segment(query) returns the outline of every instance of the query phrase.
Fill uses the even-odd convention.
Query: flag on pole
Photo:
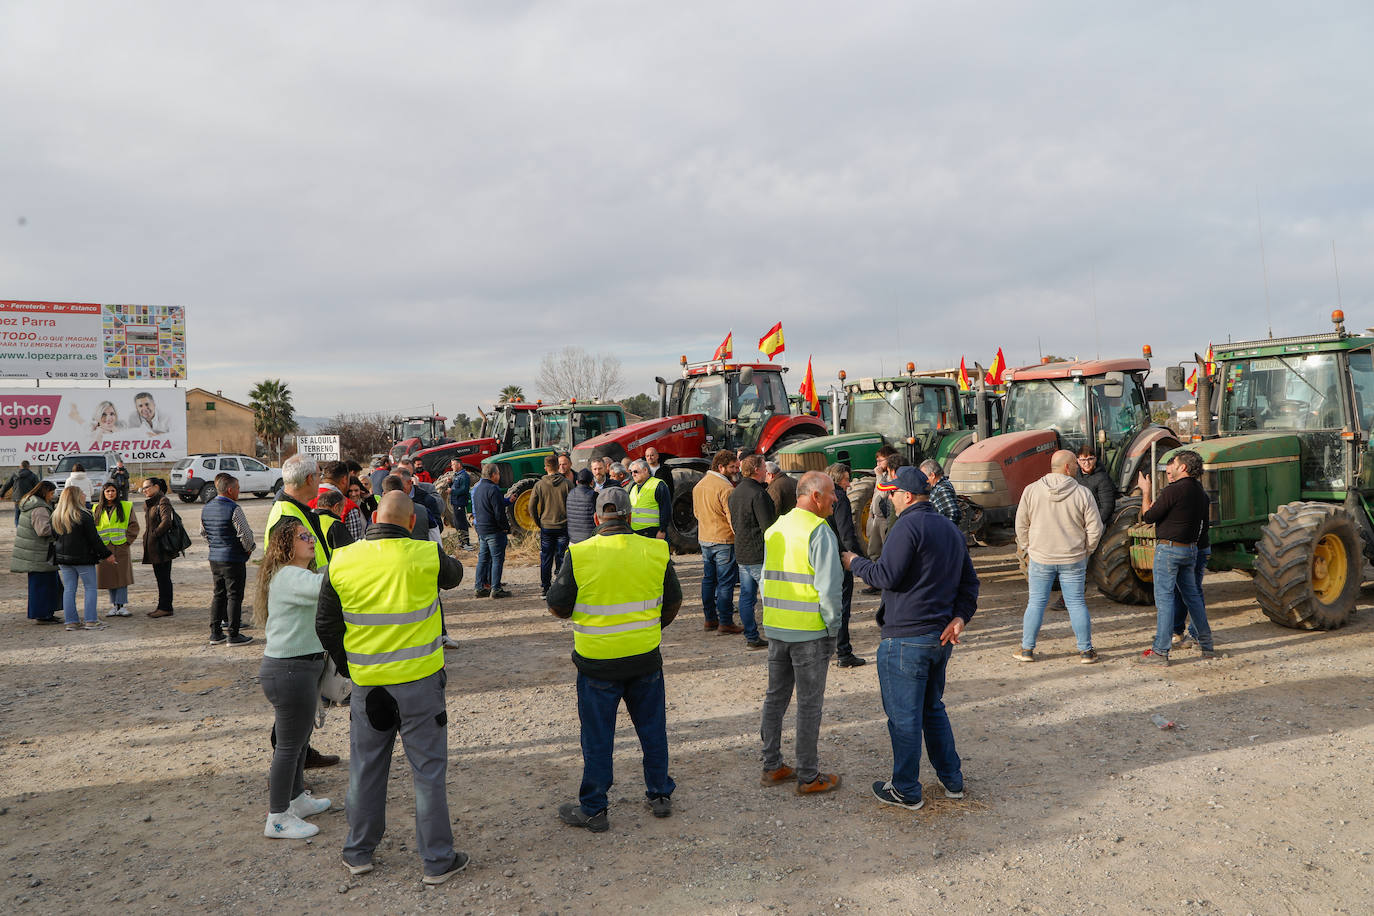
[[[733,358],[733,332],[731,331],[723,341],[716,349],[712,357],[712,361],[723,360],[728,360]]]
[[[776,354],[785,351],[782,323],[778,322],[760,339],[758,349],[771,361]]]
[[[1214,353],[1213,346],[1209,341],[1209,346],[1207,350],[1205,361],[1205,370],[1204,374],[1210,377],[1216,374],[1216,367],[1214,361]]]
[[[960,368],[959,372],[958,383],[959,390],[964,391],[971,390],[971,385],[965,362],[965,358],[961,356]]]
[[[815,387],[810,355],[809,354],[806,372],[798,391],[799,395],[804,398],[809,407],[811,414],[819,416],[820,410],[820,402]]]
[[[1188,392],[1195,397],[1197,396],[1198,373],[1198,369],[1195,367],[1185,383],[1185,387]]]
[[[999,348],[991,367],[985,375],[985,380],[986,384],[992,387],[1000,386],[1003,382],[1003,376],[1006,366],[1002,348]]]

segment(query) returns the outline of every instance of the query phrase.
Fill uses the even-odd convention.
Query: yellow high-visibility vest
[[[650,652],[660,644],[664,578],[669,560],[669,549],[666,541],[622,534],[597,536],[568,546],[578,590],[571,619],[574,632],[574,649],[581,657],[591,659],[611,659],[629,657]]]
[[[344,641],[352,681],[363,686],[400,684],[416,681],[441,669],[444,664],[438,583],[439,561],[437,545],[406,538],[386,538],[360,541],[335,551],[329,569],[329,582],[338,594],[346,627]]]
[[[666,491],[666,485],[659,479],[652,476],[646,480],[644,485],[636,484],[632,487],[629,494],[632,507],[630,528],[635,531],[658,527],[660,523],[660,508],[658,500],[658,493],[661,487]]]
[[[824,519],[804,509],[794,508],[768,528],[765,534],[765,553],[762,588],[763,624],[766,630],[806,632],[826,631],[827,627],[820,613],[819,592],[815,585],[815,571],[809,560],[809,541],[815,529],[826,524]]]
[[[108,546],[122,546],[128,544],[128,530],[132,517],[132,501],[120,501],[119,506],[125,521],[121,523],[117,512],[103,510],[97,507],[95,519],[98,532],[103,542]]]
[[[284,515],[296,518],[304,525],[307,532],[314,534],[315,530],[296,505],[283,498],[275,501],[269,511],[263,537],[263,545],[269,542],[271,531],[279,519]],[[322,537],[317,539],[315,546],[316,556],[316,568],[322,570],[330,561],[331,553]],[[321,524],[320,529],[323,534],[327,530]]]

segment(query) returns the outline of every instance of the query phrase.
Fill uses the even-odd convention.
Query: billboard
[[[23,389],[0,389],[0,466],[14,466],[24,459],[39,464],[52,464],[64,454],[113,451],[128,461],[171,461],[185,456],[187,448],[185,396],[181,389],[152,390],[93,388],[77,389],[27,388]]]
[[[0,378],[176,380],[186,379],[185,309],[181,306],[158,306],[0,300]]]

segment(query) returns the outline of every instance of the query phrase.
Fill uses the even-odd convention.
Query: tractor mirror
[[[1149,386],[1146,390],[1146,399],[1150,402],[1168,402],[1168,394],[1165,388],[1156,384]]]
[[[744,366],[739,370],[738,383],[741,388],[752,385],[754,373],[752,367]]]
[[[1119,382],[1115,383],[1108,382],[1099,386],[1098,389],[1100,396],[1112,399],[1119,399],[1123,397],[1124,393],[1124,384]]]
[[[1165,372],[1165,386],[1168,391],[1182,391],[1185,387],[1185,381],[1184,368],[1181,366],[1168,366]]]
[[[924,387],[919,385],[913,385],[911,391],[911,399],[914,404],[923,404],[925,400]]]

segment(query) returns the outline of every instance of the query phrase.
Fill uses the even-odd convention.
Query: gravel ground
[[[71,633],[24,620],[25,577],[9,573],[0,587],[0,908],[9,912],[229,912],[736,913],[850,911],[992,913],[1367,913],[1374,909],[1374,841],[1368,771],[1374,732],[1374,636],[1367,594],[1352,624],[1334,634],[1291,632],[1266,622],[1243,575],[1209,575],[1207,589],[1221,658],[1208,663],[1185,651],[1168,670],[1142,669],[1130,661],[1153,633],[1153,612],[1089,597],[1101,665],[1080,666],[1065,614],[1049,613],[1034,665],[1014,662],[1025,595],[1010,548],[979,549],[974,556],[984,586],[979,612],[951,663],[946,694],[970,794],[962,801],[940,800],[927,767],[927,807],[915,813],[876,804],[868,785],[887,776],[890,758],[875,666],[831,670],[821,742],[822,767],[844,775],[840,791],[812,799],[758,786],[758,720],[766,679],[765,654],[700,628],[698,557],[677,561],[690,600],[663,640],[676,812],[656,821],[643,804],[636,741],[623,714],[609,833],[594,836],[559,824],[555,808],[575,795],[581,772],[569,629],[537,600],[537,567],[508,569],[515,598],[474,600],[468,582],[444,602],[448,626],[463,646],[449,653],[449,796],[458,845],[474,857],[468,870],[443,888],[425,889],[413,843],[413,796],[403,756],[392,767],[391,829],[371,875],[351,879],[340,864],[347,766],[307,772],[316,793],[337,801],[310,842],[264,839],[270,709],[256,681],[262,643],[234,648],[207,645],[210,580],[203,544],[174,566],[178,612],[171,619],[147,619],[155,589],[149,569],[137,568],[131,619],[113,619],[104,631]],[[871,660],[876,649],[875,599],[856,595],[854,643]],[[336,709],[313,740],[325,752],[347,753],[348,717]],[[268,502],[244,501],[253,525],[262,526]],[[13,529],[0,524],[0,556],[9,554]],[[199,507],[177,505],[192,532]],[[1156,713],[1178,724],[1165,731],[1151,723]]]

